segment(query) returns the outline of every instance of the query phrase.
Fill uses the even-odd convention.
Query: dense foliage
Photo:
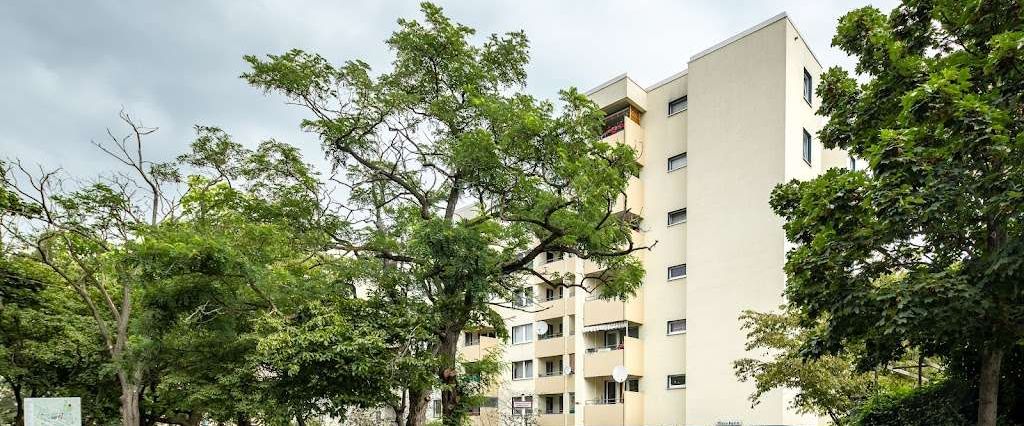
[[[424,21],[403,20],[386,45],[396,54],[389,72],[374,74],[366,63],[357,60],[334,66],[318,55],[295,50],[265,58],[245,57],[251,68],[243,77],[258,89],[280,93],[311,113],[301,126],[321,138],[333,169],[321,172],[306,164],[293,146],[271,140],[249,149],[219,129],[200,126],[189,150],[177,158],[153,162],[145,148],[153,131],[122,112],[126,133],[96,145],[109,156],[113,173],[96,178],[26,167],[15,160],[0,167],[0,270],[4,282],[0,289],[0,398],[13,400],[17,414],[24,396],[89,394],[87,423],[132,426],[158,424],[198,425],[205,421],[237,424],[309,424],[324,415],[338,418],[388,407],[396,422],[422,426],[432,390],[441,389],[445,424],[460,424],[505,366],[493,355],[472,363],[458,359],[456,349],[463,331],[485,329],[507,334],[496,307],[505,306],[535,282],[598,289],[603,297],[631,297],[641,282],[643,270],[630,253],[647,248],[632,243],[635,216],[622,208],[625,187],[640,171],[633,148],[600,141],[603,112],[574,88],[561,93],[561,106],[523,94],[528,59],[526,38],[521,32],[493,35],[476,44],[473,29],[449,20],[437,6],[423,4]],[[541,274],[533,270],[534,259],[550,252],[572,255],[600,264],[606,272],[588,278]]]
[[[1006,354],[1020,346],[1024,331],[1024,204],[1024,97],[1024,6],[1012,0],[930,1],[906,0],[887,16],[871,6],[850,12],[841,19],[833,44],[856,58],[862,83],[838,67],[827,70],[817,91],[823,101],[820,113],[831,117],[819,135],[825,147],[847,149],[869,165],[864,171],[832,170],[813,180],[783,184],[773,193],[772,206],[786,220],[786,235],[797,245],[787,256],[788,299],[810,329],[818,321],[825,322],[803,348],[807,356],[841,353],[852,344],[865,347],[858,364],[865,369],[886,364],[913,350],[937,357],[960,356],[971,361],[977,374],[970,378],[978,392],[977,424],[995,425],[1002,363]]]
[[[335,66],[319,55],[298,50],[265,57],[246,56],[252,70],[242,76],[255,87],[283,95],[310,114],[301,127],[319,137],[336,167],[344,173],[351,196],[343,206],[352,226],[335,237],[336,247],[358,258],[379,259],[385,266],[409,275],[410,280],[373,282],[370,291],[389,297],[407,297],[423,304],[424,326],[433,339],[427,350],[436,358],[436,385],[441,388],[445,425],[460,424],[468,407],[455,350],[462,332],[468,328],[491,328],[504,335],[504,323],[493,307],[510,306],[529,278],[557,286],[581,285],[591,289],[600,286],[603,297],[630,297],[641,282],[643,270],[630,253],[646,248],[633,244],[631,216],[618,205],[630,178],[638,175],[637,153],[629,146],[600,141],[603,113],[583,95],[572,89],[562,92],[560,112],[553,104],[522,93],[528,60],[526,36],[520,32],[492,35],[474,44],[474,30],[449,20],[437,6],[424,3],[424,21],[399,20],[399,29],[386,41],[395,58],[387,72],[374,74],[367,63],[355,59]],[[571,255],[600,264],[608,272],[584,284],[580,278],[540,274],[533,269],[533,260],[547,252]],[[410,388],[410,424],[419,424],[430,386]]]

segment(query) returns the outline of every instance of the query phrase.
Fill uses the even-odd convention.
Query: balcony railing
[[[587,405],[609,405],[620,404],[624,403],[624,398],[612,398],[610,399],[604,398],[600,399],[588,400],[584,403]]]
[[[562,337],[564,333],[548,333],[546,334],[540,335],[538,336],[538,340],[543,340]]]
[[[564,372],[560,371],[553,371],[549,372],[545,371],[542,371],[538,373],[538,377],[547,377],[562,376]]]
[[[618,343],[620,344],[601,346],[591,348],[587,348],[587,353],[607,352],[609,351],[624,350],[624,343]]]

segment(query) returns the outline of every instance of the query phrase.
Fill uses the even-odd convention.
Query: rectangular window
[[[811,135],[805,128],[803,131],[803,140],[802,149],[803,159],[808,165],[812,165],[812,140]]]
[[[813,82],[811,74],[804,68],[803,75],[803,95],[804,99],[808,104],[812,104],[813,88]]]
[[[480,344],[480,335],[476,333],[472,332],[465,332],[465,341],[464,346],[474,346]]]
[[[683,96],[669,102],[668,107],[668,115],[672,115],[679,112],[686,110],[688,106],[688,100],[687,96]]]
[[[564,255],[564,253],[559,252],[555,252],[547,251],[549,252],[545,252],[545,263],[549,263],[557,261],[563,259]]]
[[[432,401],[434,416],[435,417],[441,417],[443,412],[442,401],[438,399]]]
[[[639,392],[639,380],[637,379],[630,379],[625,382],[625,391],[630,392]]]
[[[562,401],[562,395],[551,395],[544,397],[544,414],[560,414],[563,412]]]
[[[681,319],[679,320],[672,320],[667,322],[667,334],[670,335],[685,333],[686,331],[686,319]]]
[[[569,413],[575,413],[575,393],[570,391],[569,396]]]
[[[686,378],[685,374],[680,374],[678,375],[671,375],[667,376],[667,389],[677,389],[686,387]]]
[[[533,360],[526,360],[524,361],[519,361],[513,362],[513,380],[528,379],[533,378]]]
[[[532,406],[533,396],[521,396],[512,398],[513,416],[525,416],[529,414],[532,410]]]
[[[675,265],[668,268],[668,279],[671,280],[676,279],[685,278],[687,274],[686,268],[686,264],[679,265]]]
[[[514,326],[512,332],[512,344],[528,343],[532,341],[532,324],[523,324],[525,325]]]
[[[851,155],[849,157],[849,170],[854,171],[856,171],[856,162],[855,158]]]
[[[686,222],[687,218],[687,210],[684,208],[668,212],[668,218],[667,223],[669,226],[674,225],[681,223]]]
[[[687,166],[687,153],[683,153],[673,156],[668,159],[667,168],[669,172],[680,169]]]

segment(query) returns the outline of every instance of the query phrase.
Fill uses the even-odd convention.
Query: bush
[[[950,382],[945,381],[917,388],[903,388],[891,390],[873,397],[855,411],[849,420],[849,426],[962,426],[971,424],[964,412],[969,412],[970,398],[962,387]]]

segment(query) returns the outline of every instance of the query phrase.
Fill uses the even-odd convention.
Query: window
[[[575,411],[575,393],[570,391],[569,396],[569,413],[574,413]]]
[[[442,404],[442,400],[436,399],[432,401],[434,417],[441,417],[443,412]]]
[[[532,404],[533,396],[520,396],[518,397],[513,397],[512,400],[513,411],[513,415],[518,416],[525,416],[531,413]]]
[[[544,414],[560,414],[563,412],[562,401],[562,395],[550,395],[544,397]]]
[[[526,360],[524,361],[519,361],[513,362],[513,380],[528,379],[533,379],[533,360]]]
[[[625,391],[630,392],[639,392],[639,380],[637,379],[630,379],[625,382]]]
[[[549,301],[561,299],[564,293],[564,289],[565,288],[561,287],[556,288],[545,288],[545,301]]]
[[[685,374],[680,374],[678,375],[671,375],[667,376],[667,389],[677,389],[686,387],[686,378]]]
[[[686,331],[686,319],[681,319],[679,320],[672,320],[667,322],[667,334],[670,335],[685,333]]]
[[[472,332],[465,332],[465,341],[464,346],[474,346],[480,344],[480,335],[476,333]]]
[[[538,374],[542,377],[559,376],[563,374],[563,360],[560,358],[544,361],[544,371]]]
[[[668,218],[667,223],[669,226],[674,225],[681,223],[686,222],[687,218],[687,210],[684,208],[668,212]]]
[[[810,166],[812,162],[812,141],[810,133],[805,129],[803,131],[803,150],[802,148],[803,160]]]
[[[564,253],[559,252],[555,252],[547,251],[549,252],[545,252],[545,263],[549,263],[557,261],[563,259]]]
[[[515,294],[513,298],[513,307],[525,307],[530,305],[532,301],[532,296],[533,290],[529,287],[519,289]]]
[[[672,115],[679,112],[686,110],[688,106],[688,100],[687,96],[683,96],[669,102],[668,107],[668,115]]]
[[[512,332],[512,344],[528,343],[532,341],[532,324],[523,324],[525,325],[514,326]]]
[[[686,264],[679,265],[675,265],[668,268],[668,279],[671,280],[676,279],[685,278],[687,274],[686,268]]]
[[[804,99],[808,104],[812,104],[813,88],[813,82],[811,74],[804,68],[803,75],[803,95]]]
[[[687,153],[683,153],[673,156],[668,159],[667,168],[669,172],[677,170],[687,166]]]
[[[851,155],[849,157],[849,170],[854,171],[856,171],[856,162],[855,158]]]

